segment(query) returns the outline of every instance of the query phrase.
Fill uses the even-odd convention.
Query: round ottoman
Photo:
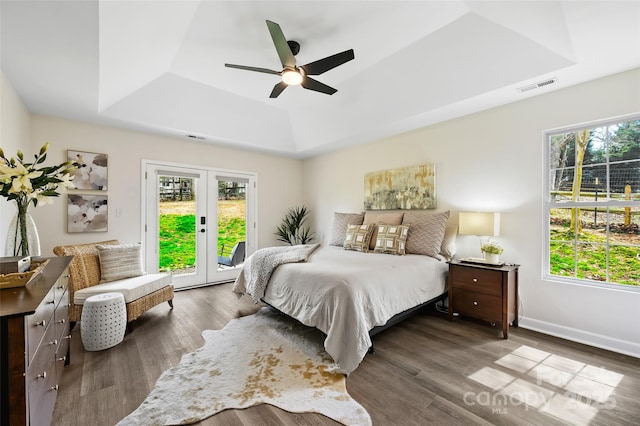
[[[97,351],[110,348],[118,344],[123,340],[126,329],[127,322],[125,302],[122,294],[118,293],[104,293],[87,298],[84,302],[81,317],[81,337],[84,348],[88,351]]]

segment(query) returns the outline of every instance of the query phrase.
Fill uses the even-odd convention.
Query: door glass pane
[[[187,177],[159,175],[157,184],[159,204],[159,272],[169,272],[175,275],[194,274],[196,267],[196,208],[195,179]]]
[[[232,178],[218,178],[218,200],[217,204],[218,230],[217,248],[218,262],[218,269],[224,269],[242,266],[245,257],[246,233],[246,204],[247,182],[242,179],[235,180]]]

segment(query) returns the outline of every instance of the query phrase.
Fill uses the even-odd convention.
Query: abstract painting
[[[369,173],[365,175],[364,204],[365,210],[388,210],[401,209],[405,210],[422,209],[436,209],[435,178],[435,164],[424,164],[416,166]]]
[[[106,232],[108,229],[108,203],[106,195],[97,195],[67,194],[67,232],[71,233],[94,232]]]
[[[107,155],[103,154],[69,150],[68,149],[67,154],[68,161],[75,161],[79,166],[74,175],[73,182],[77,189],[88,190],[98,190],[107,191],[107,172],[108,168]]]

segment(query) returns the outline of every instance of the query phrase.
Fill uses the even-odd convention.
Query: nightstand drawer
[[[453,288],[453,311],[465,316],[469,316],[488,321],[497,323],[501,323],[502,311],[502,298],[500,297],[461,289]]]
[[[471,291],[480,292],[502,297],[502,277],[501,272],[478,268],[472,268],[456,266],[450,269],[452,288],[462,288]]]

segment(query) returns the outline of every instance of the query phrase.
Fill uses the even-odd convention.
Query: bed
[[[349,250],[337,245],[324,245],[313,249],[301,262],[285,263],[273,268],[260,299],[269,305],[308,326],[316,327],[326,335],[324,346],[344,374],[348,374],[357,368],[372,345],[371,336],[376,331],[426,303],[443,298],[446,293],[447,264],[443,256],[430,256],[419,254],[393,255],[382,253]],[[245,269],[252,263],[250,256],[232,290],[238,294],[251,294],[245,278]]]

